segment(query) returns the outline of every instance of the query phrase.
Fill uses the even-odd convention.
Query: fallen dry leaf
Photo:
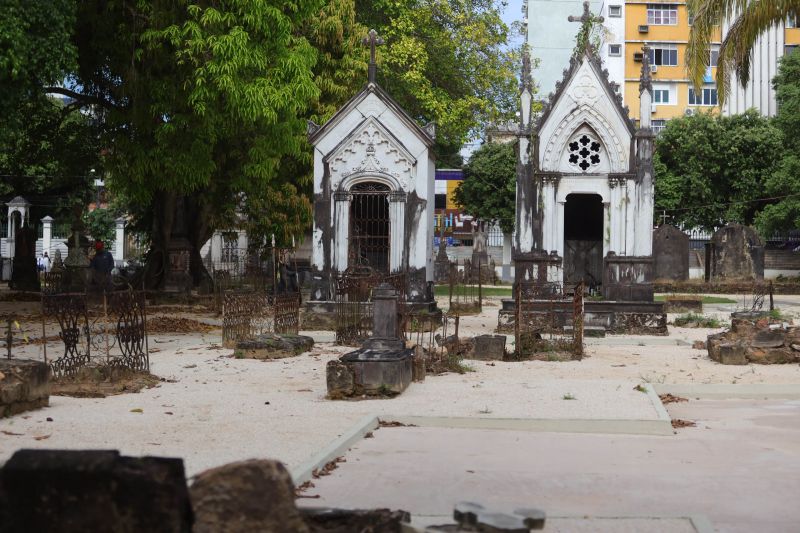
[[[143,413],[143,409],[139,408],[135,408],[130,410],[131,413]]]
[[[21,433],[17,433],[5,430],[2,430],[1,432],[6,435],[13,436],[22,436],[25,435]]]
[[[38,441],[44,440],[49,438],[51,435],[47,434],[49,435],[34,436],[34,439]]]

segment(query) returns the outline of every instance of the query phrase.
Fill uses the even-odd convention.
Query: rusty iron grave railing
[[[451,262],[448,279],[448,299],[449,307],[448,312],[452,314],[470,314],[482,312],[484,278],[486,277],[486,266],[479,261],[474,266],[469,259],[464,259],[462,263],[457,262]]]
[[[222,313],[225,293],[236,291],[243,293],[247,292],[268,293],[298,292],[297,267],[294,259],[295,249],[282,247],[267,247],[259,256],[244,250],[240,250],[226,258],[219,261],[205,261],[204,264],[209,272],[213,283],[214,295],[213,301],[214,309],[217,313]]]
[[[567,358],[580,360],[583,356],[584,304],[583,306],[584,283],[578,283],[573,289],[572,294],[565,293],[563,284],[555,282],[518,282],[515,293],[515,356],[519,359],[527,359],[531,358],[553,360]]]
[[[83,366],[93,364],[124,368],[140,372],[149,372],[149,352],[146,322],[147,322],[145,293],[141,291],[126,290],[107,293],[92,294],[76,293],[42,294],[42,312],[43,330],[46,318],[55,318],[60,326],[59,336],[64,346],[64,353],[49,362],[53,376],[57,378],[76,375]],[[46,342],[44,348],[45,362],[48,362]]]
[[[299,292],[288,292],[274,295],[263,292],[243,292],[231,291],[224,294],[222,311],[223,317],[223,326],[222,330],[223,346],[230,348],[236,347],[237,342],[250,339],[260,335],[271,334],[297,334],[299,330],[300,296]]]
[[[334,288],[336,317],[335,324],[336,344],[351,346],[358,345],[371,335],[373,323],[372,290],[382,283],[387,283],[398,291],[398,305],[401,310],[405,308],[406,296],[406,273],[398,273],[387,275],[366,266],[358,266],[346,270],[335,279]],[[398,321],[402,321],[402,311],[398,316]]]
[[[432,373],[440,373],[450,371],[460,371],[459,366],[470,347],[469,343],[463,342],[459,337],[460,316],[455,314],[433,314],[425,312],[411,313],[404,315],[401,330],[406,340],[407,346],[415,350],[415,357],[424,358],[426,369]]]
[[[766,303],[769,311],[774,311],[774,289],[772,281],[755,281],[749,293],[743,295],[740,310],[746,312],[750,312],[755,313],[763,311]]]

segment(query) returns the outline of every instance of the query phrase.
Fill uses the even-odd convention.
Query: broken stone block
[[[248,533],[256,531],[296,533],[305,533],[309,531],[295,504],[294,486],[290,474],[280,462],[269,460],[248,460],[229,464],[202,472],[196,478],[190,489],[192,506],[195,516],[194,533]]]
[[[50,385],[50,367],[43,362],[25,359],[0,359],[0,418],[14,415],[29,410],[41,408],[49,405]]]
[[[352,531],[382,533],[399,533],[405,530],[403,524],[410,523],[410,513],[403,511],[393,511],[389,509],[359,510],[320,508],[303,508],[300,512],[313,533],[318,532],[348,532]]]
[[[480,360],[503,360],[505,353],[506,335],[494,335],[486,334],[473,337],[473,348],[468,358]]]
[[[382,396],[400,394],[410,385],[412,378],[412,369],[413,349],[396,350],[392,351],[374,350],[363,348],[343,355],[339,360],[350,368],[355,382],[356,394],[378,395]]]
[[[421,382],[425,380],[427,370],[424,351],[421,346],[416,346],[414,349],[414,355],[412,361],[412,381]]]
[[[784,333],[780,331],[768,330],[763,330],[756,332],[751,342],[751,347],[762,348],[776,348],[784,345]]]
[[[727,365],[743,365],[747,364],[746,352],[745,347],[742,343],[723,343],[719,345],[719,363]]]
[[[328,395],[330,399],[339,399],[349,397],[355,394],[355,378],[353,372],[350,367],[341,361],[337,359],[328,362],[326,366],[326,376]]]
[[[0,532],[9,533],[40,531],[57,531],[61,533],[83,533],[91,531],[124,531],[132,533],[159,532],[190,532],[192,528],[192,513],[182,459],[147,457],[139,458],[122,456],[115,451],[18,450],[0,470]]]
[[[286,334],[267,334],[257,336],[252,339],[248,339],[237,342],[234,351],[234,357],[239,358],[266,359],[276,359],[296,356],[308,351],[313,347],[315,341],[311,337],[302,335]]]

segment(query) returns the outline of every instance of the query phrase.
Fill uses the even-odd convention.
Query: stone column
[[[14,211],[10,210],[8,216],[8,233],[7,242],[8,254],[8,258],[13,258],[15,254],[15,231],[13,215]]]
[[[634,246],[636,229],[635,225],[635,207],[632,202],[632,199],[636,197],[636,186],[634,180],[626,180],[626,187],[624,193],[624,198],[626,203],[625,222],[625,251],[626,255],[634,255]]]
[[[554,249],[560,257],[564,258],[564,221],[565,205],[566,201],[559,201],[555,203],[556,209],[555,208],[556,218],[556,226],[554,242]]]
[[[603,202],[603,256],[605,257],[611,249],[610,244],[612,231],[610,231],[611,215],[611,206],[610,202]]]
[[[120,217],[115,220],[115,239],[114,260],[120,262],[124,261],[124,246],[125,240],[124,231],[126,223],[126,219],[124,217]]]
[[[41,221],[43,225],[42,250],[43,255],[46,251],[49,257],[52,255],[51,245],[52,237],[52,229],[53,217],[47,216],[43,218],[42,217]]]
[[[349,226],[350,204],[352,196],[349,192],[343,191],[338,191],[334,193],[334,219],[333,266],[335,271],[342,272],[347,269],[348,265],[349,233]]]
[[[407,195],[404,191],[396,191],[390,193],[388,198],[389,204],[390,234],[390,259],[389,264],[391,273],[403,270],[403,252],[405,248],[405,211]]]

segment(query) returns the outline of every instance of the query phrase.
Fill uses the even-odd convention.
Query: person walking
[[[114,259],[111,253],[106,250],[102,241],[98,240],[95,243],[95,254],[90,263],[90,269],[92,273],[92,285],[103,290],[110,290],[111,286],[111,273],[114,267]]]

